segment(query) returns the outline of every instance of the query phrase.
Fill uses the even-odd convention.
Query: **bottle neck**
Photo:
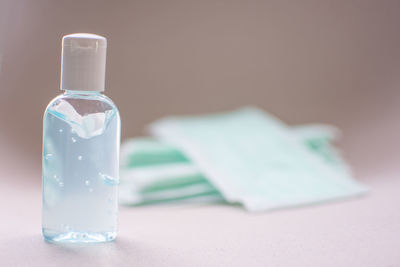
[[[103,92],[95,91],[86,91],[70,90],[65,90],[64,93],[66,95],[101,95],[102,93]]]

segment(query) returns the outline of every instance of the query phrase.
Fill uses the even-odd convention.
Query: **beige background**
[[[216,257],[215,250],[225,256],[240,255],[239,251],[247,251],[247,257],[252,258],[252,238],[257,236],[262,244],[272,234],[278,244],[280,233],[287,233],[285,222],[303,222],[302,238],[306,239],[316,229],[321,232],[304,247],[324,247],[324,229],[333,225],[323,220],[316,227],[305,224],[310,221],[317,223],[320,217],[336,212],[344,227],[347,217],[353,232],[327,235],[336,241],[326,248],[339,250],[335,256],[340,263],[364,266],[375,263],[381,266],[395,266],[400,260],[384,241],[391,236],[393,241],[400,240],[399,228],[400,216],[395,188],[399,188],[400,130],[400,1],[313,0],[291,1],[198,0],[88,1],[0,0],[0,151],[0,178],[4,185],[1,191],[17,196],[21,193],[34,204],[31,211],[9,219],[7,225],[15,227],[15,221],[25,220],[40,224],[40,178],[42,114],[48,102],[59,93],[61,36],[76,32],[100,33],[108,38],[107,93],[115,102],[121,111],[124,138],[141,134],[146,124],[164,115],[212,112],[253,104],[261,107],[291,124],[322,122],[339,126],[344,132],[340,145],[355,171],[356,177],[372,188],[372,194],[351,209],[343,213],[351,204],[338,204],[335,211],[323,206],[304,213],[300,210],[291,215],[266,215],[255,222],[232,209],[216,208],[191,211],[182,221],[191,224],[198,215],[224,219],[224,214],[237,222],[225,234],[237,240],[229,240],[233,244],[243,243],[248,248],[236,247],[204,250],[202,255],[196,254],[196,241],[185,245],[183,237],[163,236],[167,247],[187,246],[187,260]],[[121,219],[122,225],[131,225],[129,220],[139,220],[139,229],[159,217],[157,208],[139,210],[135,218],[130,211],[122,211]],[[358,246],[353,237],[366,237],[365,243],[372,244],[368,249],[357,251],[364,261],[349,261],[350,255],[340,255],[341,249],[357,250]],[[172,218],[182,215],[178,209],[169,214],[163,209],[160,214],[165,214],[165,233],[173,229],[191,229]],[[275,218],[276,232],[253,232],[254,236],[236,235],[243,228],[259,227]],[[54,255],[35,238],[26,248],[35,256],[33,245],[40,247],[44,255]],[[184,255],[186,250],[176,253],[161,249],[162,263],[168,263],[168,255]],[[142,263],[151,263],[152,256],[143,248],[143,258],[130,258]],[[328,266],[330,256],[322,253],[321,261],[314,261],[315,266]],[[299,251],[297,257],[313,257],[318,251]],[[123,243],[122,255],[115,252],[117,256],[125,257],[130,245]],[[286,259],[285,253],[275,257],[271,253],[267,259]],[[217,222],[214,237],[225,227]],[[21,195],[17,207],[24,210],[24,199]],[[254,263],[262,263],[263,254],[259,253]],[[28,228],[36,235],[40,226]],[[168,243],[169,238],[177,238],[172,245]],[[57,251],[56,255],[62,259],[63,252]],[[0,199],[7,200],[7,195],[1,194]],[[293,234],[298,227],[292,224]],[[131,241],[140,247],[140,241]],[[243,257],[237,263],[246,261]],[[364,210],[372,207],[369,213]]]
[[[382,160],[391,161],[394,155],[399,155],[396,148],[398,132],[394,133],[394,124],[399,125],[400,97],[399,87],[400,81],[400,1],[195,1],[191,0],[179,1],[41,1],[16,0],[2,3],[3,21],[3,55],[1,76],[0,115],[1,134],[6,137],[8,143],[31,159],[35,165],[40,166],[41,128],[42,114],[48,102],[59,93],[60,55],[61,36],[75,32],[93,32],[108,37],[107,93],[118,104],[123,120],[123,137],[140,134],[147,123],[164,115],[219,111],[254,103],[290,123],[326,122],[340,126],[344,131],[344,141],[348,156],[357,165],[357,154],[361,154],[369,167]]]

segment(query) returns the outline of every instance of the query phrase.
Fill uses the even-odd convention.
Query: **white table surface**
[[[369,186],[372,190],[367,196],[339,202],[266,213],[250,214],[238,207],[218,205],[198,206],[154,206],[135,208],[121,208],[119,219],[119,235],[116,241],[108,244],[81,246],[72,245],[66,246],[55,245],[44,242],[41,235],[40,216],[41,206],[40,171],[21,170],[7,173],[2,178],[0,209],[2,214],[0,232],[0,266],[205,266],[364,266],[400,266],[400,181],[395,172],[390,172],[365,176],[362,181]],[[37,179],[26,179],[20,176],[35,175]]]

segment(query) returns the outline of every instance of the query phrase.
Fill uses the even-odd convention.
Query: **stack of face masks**
[[[363,194],[367,189],[352,178],[348,168],[332,145],[333,140],[337,133],[336,128],[319,125],[288,127],[277,119],[257,108],[245,108],[234,111],[220,114],[197,116],[173,117],[162,119],[150,125],[149,130],[154,138],[141,138],[126,140],[121,149],[121,171],[120,200],[121,204],[136,205],[175,201],[184,202],[213,202],[220,201],[243,205],[248,211],[259,211],[318,203]]]

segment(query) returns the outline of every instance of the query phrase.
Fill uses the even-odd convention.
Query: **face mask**
[[[163,119],[151,124],[149,128],[151,134],[168,145],[174,147],[196,166],[211,184],[217,188],[227,202],[241,204],[250,211],[258,211],[311,204],[357,195],[366,192],[365,187],[354,180],[351,176],[347,167],[329,143],[333,135],[332,128],[319,126],[290,128],[275,118],[256,108],[246,108],[227,113],[201,116],[172,117]]]

